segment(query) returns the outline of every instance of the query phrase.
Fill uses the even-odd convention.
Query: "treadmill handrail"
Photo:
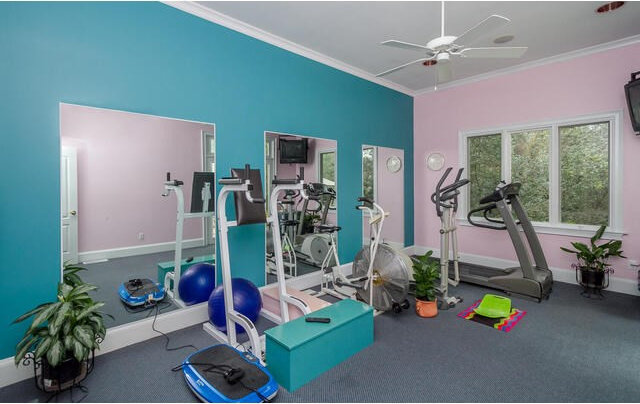
[[[478,227],[491,229],[496,230],[506,230],[507,228],[504,222],[495,220],[496,219],[490,219],[487,217],[487,213],[496,208],[496,204],[492,202],[492,204],[480,206],[480,207],[470,210],[467,216],[467,219],[471,225]],[[500,226],[496,225],[488,224],[475,221],[472,219],[472,215],[477,212],[483,212],[483,216],[488,222],[497,223],[504,223]]]

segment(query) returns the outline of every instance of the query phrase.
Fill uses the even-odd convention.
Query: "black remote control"
[[[306,317],[305,320],[307,322],[326,323],[330,323],[331,319],[326,317]]]

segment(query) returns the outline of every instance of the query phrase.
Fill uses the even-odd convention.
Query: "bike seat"
[[[318,233],[333,233],[341,230],[341,227],[332,225],[322,224],[323,225],[318,225],[314,226]]]
[[[281,225],[286,227],[291,226],[296,226],[300,223],[299,222],[298,220],[283,220],[285,221],[281,221]]]

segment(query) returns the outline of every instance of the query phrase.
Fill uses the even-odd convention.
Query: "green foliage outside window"
[[[520,182],[522,186],[520,192],[520,199],[531,221],[549,222],[549,167],[550,129],[541,129],[520,132],[511,134],[511,174],[512,182]]]
[[[479,200],[492,192],[501,179],[501,134],[478,136],[468,138],[468,165],[469,169],[467,174],[470,181],[469,187],[470,193],[470,210],[480,206]],[[481,216],[480,212],[475,214]]]
[[[571,223],[597,225],[608,224],[609,218],[609,122],[598,123],[583,125],[565,126],[559,128],[560,154],[561,198],[560,220],[564,223]]]
[[[363,148],[362,155],[362,161],[363,181],[362,188],[363,196],[371,199],[375,199],[374,196],[375,193],[374,188],[374,157],[375,149],[372,147]]]

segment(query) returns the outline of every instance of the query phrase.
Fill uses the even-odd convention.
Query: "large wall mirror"
[[[378,203],[388,215],[384,221],[381,236],[383,241],[399,249],[404,249],[404,150],[400,149],[368,145],[363,145],[362,150],[362,195]],[[362,223],[363,245],[369,245],[371,232],[370,218],[366,211],[363,211]]]
[[[329,253],[329,235],[316,232],[318,224],[337,224],[337,141],[317,138],[270,132],[265,132],[265,187],[267,199],[272,195],[274,177],[281,179],[294,179],[303,167],[305,185],[309,184],[305,197],[300,192],[290,191],[280,192],[277,207],[280,225],[285,278],[303,276],[320,270],[324,259]],[[276,282],[276,262],[270,225],[266,229],[266,269],[265,280],[267,284]],[[333,259],[328,264],[333,265]]]
[[[132,308],[122,302],[118,293],[119,286],[132,279],[148,279],[163,284],[166,271],[172,269],[177,246],[178,192],[166,192],[167,173],[180,182],[185,214],[199,212],[184,220],[181,247],[183,262],[215,262],[215,218],[213,202],[215,198],[215,126],[210,124],[68,104],[60,104],[61,154],[61,202],[63,257],[64,262],[78,263],[89,270],[79,273],[84,281],[99,286],[93,299],[106,303],[102,310],[115,318],[105,317],[105,326],[110,327],[145,318],[150,313],[142,307]],[[180,306],[167,296],[158,307],[161,312],[176,310]],[[205,209],[203,200],[205,188],[210,191]]]

